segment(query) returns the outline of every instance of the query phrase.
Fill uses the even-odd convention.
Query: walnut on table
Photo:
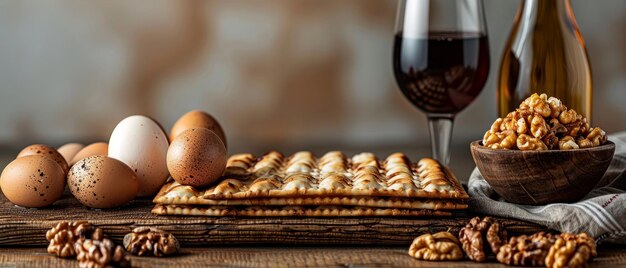
[[[150,255],[158,257],[165,255],[169,255],[177,253],[180,248],[180,245],[177,239],[170,233],[153,228],[145,227],[139,227],[134,229],[132,233],[127,234],[124,238],[123,244],[127,251],[134,255],[141,256],[150,256]]]
[[[415,238],[409,249],[409,255],[421,260],[437,261],[454,260],[459,260],[463,258],[463,253],[459,246],[459,242],[457,238],[449,232],[440,232],[433,234],[425,234]]]
[[[90,268],[121,267],[130,267],[130,259],[125,250],[121,246],[117,246],[109,239],[105,238],[101,240],[84,239],[84,241],[75,243],[75,250],[77,254],[77,259],[79,262],[79,267]]]
[[[528,236],[524,235],[510,238],[509,242],[500,248],[496,258],[499,262],[507,265],[526,266],[543,266],[548,252],[556,240],[556,236],[548,233],[541,232]]]
[[[87,239],[92,239],[99,240],[103,239],[103,234],[102,229],[96,228],[86,221],[68,222],[64,221],[59,223],[46,233],[46,239],[50,242],[47,249],[48,253],[64,258],[76,256],[76,253],[74,245],[77,242]]]
[[[589,260],[597,256],[596,245],[595,241],[585,233],[578,234],[564,233],[558,236],[555,243],[550,249],[545,259],[545,263],[546,267],[556,268],[567,267],[586,267]]]
[[[507,233],[502,224],[491,217],[486,217],[481,220],[479,217],[473,217],[465,227],[460,230],[459,234],[459,238],[462,244],[463,249],[470,259],[478,262],[482,262],[486,261],[487,257],[490,253],[498,254],[500,248],[506,241],[507,237]]]

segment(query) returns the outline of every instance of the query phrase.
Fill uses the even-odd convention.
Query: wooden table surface
[[[507,267],[492,260],[487,263],[477,263],[467,260],[459,262],[432,262],[416,260],[407,254],[407,247],[368,247],[350,246],[346,247],[296,246],[257,246],[253,247],[243,246],[192,248],[183,248],[178,256],[164,258],[146,257],[131,257],[132,267],[222,267],[226,266],[237,267],[296,267],[300,266],[319,267]],[[0,248],[0,267],[78,267],[77,261],[70,259],[60,259],[47,253],[44,248]],[[626,247],[608,246],[600,246],[598,257],[591,263],[589,267],[626,267]]]
[[[131,208],[110,211],[90,210],[76,205],[76,200],[67,197],[56,205],[55,209],[63,210],[72,206],[71,213],[18,208],[12,205],[0,193],[0,267],[78,267],[78,263],[71,259],[61,259],[46,253],[44,232],[61,219],[88,219],[104,229],[113,239],[119,242],[123,235],[136,226],[157,226],[182,235],[181,239],[185,243],[179,255],[166,258],[142,257],[131,257],[133,266],[138,267],[222,267],[226,266],[243,267],[293,267],[297,266],[324,267],[504,267],[493,260],[488,263],[475,263],[467,260],[460,262],[431,262],[415,260],[406,253],[411,239],[423,231],[439,231],[448,228],[456,232],[468,217],[459,217],[439,219],[386,219],[376,218],[354,219],[314,219],[306,220],[286,218],[258,219],[183,217],[164,218],[149,214],[150,200],[135,200]],[[589,267],[626,267],[626,246],[600,245],[599,255]],[[515,233],[535,232],[542,227],[533,224],[507,220],[509,228]],[[462,182],[471,169],[470,165],[454,169]],[[228,245],[228,242],[243,243],[250,242],[254,239],[258,243],[254,245]],[[285,236],[284,230],[294,231],[293,236]],[[316,242],[326,245],[301,245],[305,243],[310,244]],[[170,225],[179,222],[184,227]],[[469,150],[466,154],[462,156],[469,159]],[[277,242],[289,244],[267,244]],[[328,236],[331,231],[336,234]],[[455,161],[464,163],[469,161]]]
[[[151,205],[150,200],[137,200],[129,207],[118,210],[105,210],[93,211],[77,205],[75,199],[67,197],[52,208],[44,209],[25,209],[13,206],[0,194],[0,267],[77,267],[77,262],[70,259],[60,259],[46,253],[45,231],[61,220],[86,219],[103,228],[108,235],[119,243],[124,234],[137,226],[154,226],[171,231],[181,240],[182,252],[177,256],[166,258],[132,257],[133,267],[193,267],[220,266],[253,267],[263,266],[278,267],[312,266],[317,267],[408,267],[412,266],[433,267],[504,267],[497,263],[481,264],[468,261],[449,263],[418,261],[409,256],[407,252],[410,241],[419,234],[426,231],[434,232],[449,229],[454,232],[468,221],[469,217],[411,219],[407,218],[335,218],[276,218],[190,217],[162,217],[149,213]],[[591,267],[626,267],[626,248],[622,246],[604,246],[599,249],[599,256]],[[506,219],[502,219],[511,233],[532,233],[545,228],[537,225]],[[244,245],[240,243],[255,243],[255,245]]]
[[[427,232],[451,231],[456,233],[470,220],[471,216],[463,215],[448,217],[310,217],[209,217],[187,216],[164,216],[154,215],[150,211],[154,204],[149,199],[138,199],[121,208],[106,210],[95,210],[84,207],[67,192],[63,198],[50,207],[38,209],[28,209],[15,206],[0,193],[0,246],[20,247],[25,246],[44,246],[48,243],[45,238],[45,232],[61,221],[69,221],[86,220],[99,227],[116,242],[121,242],[124,235],[141,226],[155,227],[173,233],[184,246],[193,247],[201,247],[207,245],[244,244],[253,244],[262,245],[270,243],[276,244],[313,245],[407,245],[418,235]],[[546,229],[541,225],[510,219],[502,219],[503,223],[511,234],[528,234]]]

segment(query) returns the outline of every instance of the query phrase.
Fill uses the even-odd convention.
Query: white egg
[[[126,118],[119,123],[112,132],[109,142],[108,156],[122,161],[134,170],[139,181],[139,189],[138,196],[152,196],[156,194],[169,176],[166,159],[169,144],[166,135],[160,126],[155,121],[145,116],[135,115]]]

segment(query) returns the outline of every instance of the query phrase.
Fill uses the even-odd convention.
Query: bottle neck
[[[554,21],[558,21],[565,26],[572,27],[576,29],[578,28],[576,24],[574,13],[571,4],[570,0],[521,0],[521,11],[518,15],[522,21],[531,22],[534,24],[553,23]]]

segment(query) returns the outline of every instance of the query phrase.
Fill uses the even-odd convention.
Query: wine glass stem
[[[446,166],[449,164],[450,152],[450,147],[453,125],[453,117],[445,117],[435,116],[429,115],[428,117],[431,142],[433,158],[439,161],[442,165]]]

